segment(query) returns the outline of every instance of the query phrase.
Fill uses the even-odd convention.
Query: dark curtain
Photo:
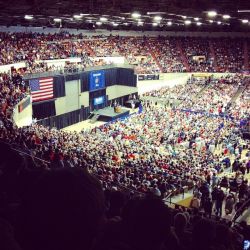
[[[98,97],[102,96],[106,96],[106,89],[101,89],[99,90],[94,91],[90,92],[89,93],[89,100],[91,100]]]
[[[90,111],[89,112],[89,107],[85,107],[87,108],[84,108],[70,112],[60,115],[52,117],[38,121],[38,124],[45,126],[49,126],[50,128],[55,127],[58,129],[62,129],[63,128],[69,126],[87,119],[89,115]]]
[[[117,71],[117,83],[120,85],[132,86],[136,86],[136,76],[134,75],[134,71],[133,69],[119,68]]]
[[[84,92],[89,90],[89,72],[84,72],[80,74],[81,88],[81,92]]]
[[[53,79],[53,86],[54,98],[62,97],[65,96],[65,77],[62,75],[58,75],[60,76],[55,76]]]
[[[117,79],[117,70],[119,69],[115,68],[111,68],[113,69],[106,69],[105,72],[105,86],[107,86],[105,87],[114,85],[118,84]]]
[[[80,74],[76,73],[77,74],[70,74],[65,76],[65,81],[71,81],[80,79]]]
[[[48,101],[40,103],[33,103],[32,107],[33,109],[33,117],[39,120],[42,119],[53,116],[55,116],[56,112],[55,107],[55,100],[51,100],[53,101]]]

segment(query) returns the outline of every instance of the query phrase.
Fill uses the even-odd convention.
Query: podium
[[[117,113],[121,113],[122,109],[121,111],[121,106],[118,106],[114,107],[114,112]]]

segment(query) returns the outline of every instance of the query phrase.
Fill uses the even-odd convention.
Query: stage
[[[125,117],[129,115],[130,111],[126,109],[122,108],[121,107],[121,112],[117,113],[114,112],[114,108],[112,107],[106,107],[106,108],[93,111],[92,113],[91,111],[91,117],[95,118],[96,116],[96,120],[99,121],[108,122],[116,120],[116,119]]]

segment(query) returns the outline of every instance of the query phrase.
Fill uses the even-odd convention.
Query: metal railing
[[[114,68],[128,68],[133,69],[134,67],[133,65],[125,64],[114,64],[114,63],[112,64],[104,65],[88,67],[82,68],[84,67],[69,68],[65,68],[57,69],[53,71],[42,72],[34,73],[29,73],[24,75],[23,78],[23,79],[27,80],[35,78],[50,77],[57,75],[67,75],[74,74],[86,71],[97,70],[107,69]]]
[[[250,207],[250,198],[248,198],[237,211],[236,211],[234,216],[233,217],[232,222],[235,223],[236,223],[236,221],[241,215],[242,217],[242,215],[246,210],[247,209]]]

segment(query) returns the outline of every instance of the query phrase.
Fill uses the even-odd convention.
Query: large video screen
[[[89,84],[90,82],[89,90],[91,91],[103,88],[105,87],[105,75],[103,70],[99,71],[94,71],[90,73],[90,79]]]
[[[94,105],[97,105],[104,104],[105,100],[105,96],[99,96],[101,97],[94,98]]]

